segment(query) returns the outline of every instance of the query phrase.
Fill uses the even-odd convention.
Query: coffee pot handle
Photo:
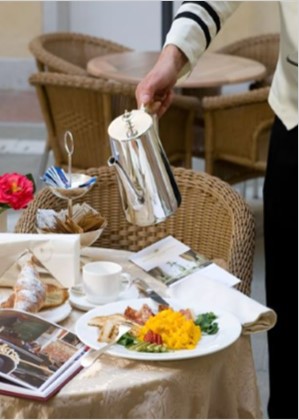
[[[154,114],[150,113],[149,108],[142,104],[140,108],[140,110],[144,111],[145,112],[151,116],[153,121],[153,126],[155,130],[158,137],[159,137],[159,131],[158,118],[157,114]]]

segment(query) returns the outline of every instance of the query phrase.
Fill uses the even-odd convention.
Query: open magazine
[[[75,334],[57,324],[51,323],[36,315],[17,310],[1,309],[0,314],[0,394],[11,395],[40,400],[47,400],[53,395],[81,369],[80,360],[82,356],[87,350],[86,346],[81,342]]]
[[[130,259],[134,263],[140,267],[150,275],[164,284],[170,287],[184,280],[195,276],[199,277],[201,275],[205,277],[211,278],[229,286],[233,286],[239,283],[239,279],[205,257],[195,252],[188,246],[171,236],[168,236],[153,244],[134,254]]]

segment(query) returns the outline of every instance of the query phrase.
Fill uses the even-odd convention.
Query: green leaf
[[[195,322],[196,325],[200,326],[201,330],[203,334],[211,335],[215,334],[219,331],[219,327],[217,322],[214,321],[218,318],[217,317],[213,312],[209,312],[207,313],[199,314],[196,319]]]
[[[137,343],[137,339],[131,334],[130,333],[126,333],[121,337],[120,338],[117,343],[126,347]]]
[[[27,179],[28,179],[32,182],[33,186],[33,191],[35,194],[36,190],[36,186],[35,181],[32,174],[28,173],[30,174],[27,174],[25,175]]]
[[[8,204],[4,203],[0,203],[0,214],[6,210],[10,208],[10,206]]]

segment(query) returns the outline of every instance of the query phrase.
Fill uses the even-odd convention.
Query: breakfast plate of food
[[[230,313],[214,308],[208,311],[194,307],[187,308],[180,305],[179,301],[169,300],[169,306],[159,305],[149,298],[135,299],[110,303],[91,310],[78,319],[75,327],[75,331],[80,340],[93,349],[99,349],[108,343],[113,341],[118,334],[119,326],[125,324],[130,326],[130,331],[124,335],[106,352],[111,355],[130,359],[157,361],[176,360],[192,358],[214,353],[227,347],[239,338],[241,331],[241,325],[238,319]]]
[[[0,288],[0,309],[15,309],[31,313],[35,313],[50,322],[60,322],[66,318],[70,313],[72,309],[68,301],[69,297],[68,289],[52,284],[46,284],[41,280],[36,266],[32,260],[29,260],[24,263],[13,287],[11,288],[4,287]]]

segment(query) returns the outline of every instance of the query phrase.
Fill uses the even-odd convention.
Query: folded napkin
[[[182,282],[173,286],[168,292],[169,296],[178,300],[188,306],[201,307],[213,311],[213,307],[226,312],[232,313],[240,322],[242,326],[242,333],[246,335],[254,333],[267,331],[275,325],[277,317],[275,312],[271,309],[250,298],[237,290],[224,285],[213,279],[202,276],[195,273]]]
[[[62,286],[69,287],[79,282],[80,270],[80,240],[79,235],[71,234],[66,235],[58,234],[16,234],[6,233],[0,235],[0,287],[12,287],[14,284],[20,271],[20,260],[28,252],[32,254],[40,264],[38,269],[46,282],[53,283],[57,283]]]

